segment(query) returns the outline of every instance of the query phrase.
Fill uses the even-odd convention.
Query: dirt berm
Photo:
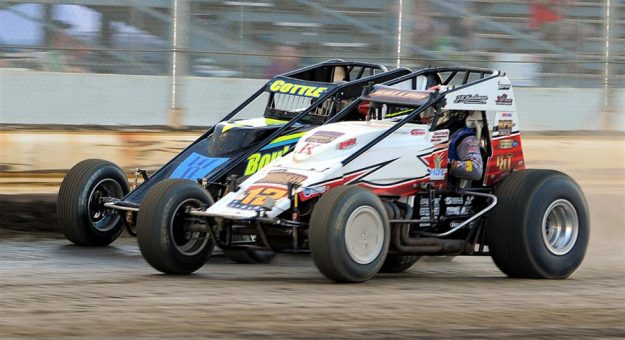
[[[82,130],[17,129],[0,132],[0,152],[3,156],[0,162],[0,229],[28,231],[59,231],[56,221],[56,194],[65,172],[76,163],[86,158],[101,158],[109,160],[121,166],[132,179],[133,170],[139,167],[154,171],[200,135],[200,130],[181,131],[161,130]],[[560,170],[570,175],[579,182],[587,195],[597,193],[622,195],[625,191],[625,137],[621,134],[528,134],[522,138],[527,168],[548,168]]]

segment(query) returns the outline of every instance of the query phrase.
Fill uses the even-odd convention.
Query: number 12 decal
[[[231,206],[235,205],[239,207],[243,206],[250,207],[255,207],[264,205],[268,197],[276,201],[282,198],[287,196],[287,189],[284,189],[272,187],[257,187],[249,190],[244,193],[235,200],[230,204]]]

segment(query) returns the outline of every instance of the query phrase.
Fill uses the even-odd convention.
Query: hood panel
[[[365,145],[379,136],[395,123],[390,121],[371,121],[367,122],[346,122],[331,124],[316,128],[306,133],[296,145],[292,156],[286,157],[277,162],[277,166],[289,168],[299,168],[317,171],[322,171],[334,163],[339,163]],[[401,151],[405,148],[416,151],[422,150],[432,147],[430,140],[430,134],[427,130],[427,125],[407,124],[406,125],[373,147],[355,161],[357,163],[359,159],[382,160],[390,157],[385,157],[371,156],[385,149],[389,156],[397,155],[401,157]],[[347,165],[347,171],[352,164]]]

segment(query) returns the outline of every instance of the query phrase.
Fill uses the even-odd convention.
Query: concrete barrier
[[[59,73],[7,70],[0,69],[0,124],[123,125],[137,126],[169,124],[169,78],[165,76],[145,76]],[[611,130],[625,131],[625,89],[614,90],[613,101],[617,110],[603,116],[603,89],[553,88],[529,88],[517,87],[516,92],[522,127],[525,131],[545,131],[600,130],[605,128],[606,116]],[[215,123],[258,89],[266,81],[256,79],[186,77],[182,86],[183,123],[192,126],[207,126]],[[263,110],[266,98],[262,98],[251,104],[246,114],[257,115]]]
[[[170,100],[169,78],[165,76],[150,76],[40,72],[7,70],[0,69],[0,124],[50,124],[73,125],[168,125]],[[264,79],[208,78],[188,77],[181,88],[182,94],[183,117],[185,125],[206,126],[213,124],[246,99],[265,83]],[[257,115],[263,112],[266,99],[253,102],[247,113]]]

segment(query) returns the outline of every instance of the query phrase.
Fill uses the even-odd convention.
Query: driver
[[[450,175],[460,180],[459,187],[464,188],[470,187],[472,181],[477,181],[481,179],[483,174],[483,161],[480,149],[480,145],[478,141],[481,139],[482,123],[482,116],[480,111],[473,111],[466,113],[464,126],[453,133],[450,139],[449,150],[448,154],[449,158],[449,169]],[[420,115],[420,124],[430,124],[435,116],[435,112],[434,108],[429,108]],[[450,120],[451,111],[444,110],[436,123],[438,127]],[[460,112],[454,112],[455,115]]]
[[[465,121],[465,126],[453,133],[450,139],[449,154],[450,174],[460,180],[459,187],[462,188],[470,187],[472,181],[477,181],[481,179],[483,174],[483,161],[480,149],[479,139],[481,139],[482,123],[482,116],[480,111],[473,111],[468,114]]]

